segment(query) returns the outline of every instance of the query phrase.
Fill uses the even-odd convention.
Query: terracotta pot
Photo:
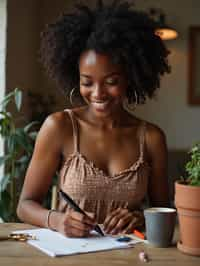
[[[187,254],[200,256],[200,187],[187,185],[177,182],[175,184],[175,203],[177,210],[179,222],[180,232],[180,240],[177,245],[178,249]]]

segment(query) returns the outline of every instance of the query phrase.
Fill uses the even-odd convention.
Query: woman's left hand
[[[128,233],[132,233],[135,228],[144,224],[144,217],[142,212],[140,211],[129,211],[128,209],[122,208],[118,208],[110,213],[106,218],[104,222],[104,231],[109,234],[116,234],[121,233],[125,234]]]

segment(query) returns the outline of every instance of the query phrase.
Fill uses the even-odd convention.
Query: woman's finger
[[[132,220],[129,224],[122,232],[123,233],[132,233],[134,229],[140,226],[143,226],[144,224],[144,218],[143,214],[137,211],[135,212],[133,212]]]
[[[121,208],[119,208],[115,210],[110,213],[106,218],[104,222],[104,228],[106,231],[106,229],[110,222],[113,218],[114,217],[120,212]]]
[[[87,216],[91,218],[91,219],[95,221],[95,217],[96,219],[95,214],[94,212],[85,212]]]
[[[116,225],[118,224],[119,220],[126,216],[128,214],[128,210],[126,209],[120,209],[116,214],[116,215],[112,217],[109,221],[109,223],[108,223],[106,228],[105,229],[106,233],[110,233],[110,232],[114,234],[115,232],[116,234],[115,229]]]
[[[125,215],[120,218],[118,222],[115,226],[115,227],[112,232],[114,234],[116,234],[123,230],[127,225],[128,224],[132,221],[133,217],[132,213],[126,213]]]
[[[73,228],[75,228],[79,230],[87,232],[88,231],[92,230],[94,226],[89,225],[86,223],[84,223],[71,217],[71,219],[68,219],[67,223],[65,223],[65,225],[69,225],[70,226]]]
[[[64,234],[69,237],[85,237],[89,235],[90,233],[91,232],[87,230],[85,231],[86,230],[81,230],[73,225],[73,226],[70,224],[69,224],[65,226],[64,229]]]
[[[135,227],[136,223],[136,218],[134,217],[133,219],[128,225],[124,230],[123,228],[122,234],[127,234],[132,233],[134,229],[136,226]]]
[[[89,226],[94,226],[95,224],[95,219],[90,216],[86,215],[83,214],[73,210],[70,210],[68,213],[72,219],[79,221],[84,224],[91,225]],[[91,216],[91,213],[90,214]]]
[[[65,235],[79,237],[88,235],[90,231],[94,228],[94,224],[92,222],[92,224],[88,222],[88,219],[92,219],[88,217],[85,218],[83,214],[82,216],[81,214],[74,211],[74,210],[70,210],[66,212],[64,217],[62,221],[63,226],[62,227]]]

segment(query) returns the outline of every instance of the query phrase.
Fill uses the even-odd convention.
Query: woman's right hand
[[[70,209],[65,212],[67,213],[63,213],[58,220],[56,227],[56,230],[65,235],[69,237],[85,237],[89,236],[91,230],[93,230],[95,225],[96,225],[96,222],[94,218],[94,214],[92,213],[86,212],[87,216],[73,210],[74,209]]]

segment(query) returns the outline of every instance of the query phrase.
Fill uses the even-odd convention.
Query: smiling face
[[[80,92],[83,98],[88,104],[92,111],[99,115],[106,116],[117,112],[122,109],[123,100],[126,96],[127,83],[127,79],[122,66],[117,65],[112,62],[108,55],[103,54],[99,54],[92,50],[90,50],[85,52],[81,55],[79,63],[80,79]]]

